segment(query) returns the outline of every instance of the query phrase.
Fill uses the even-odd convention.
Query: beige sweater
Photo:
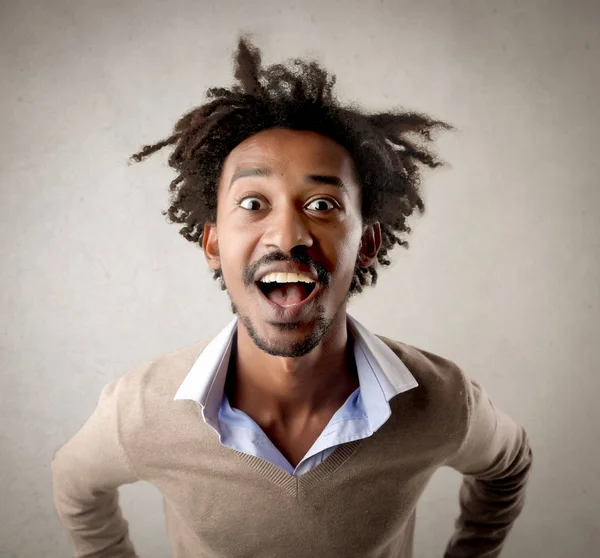
[[[411,346],[380,337],[403,361],[420,385],[391,399],[392,416],[369,438],[340,445],[325,461],[302,476],[293,476],[265,460],[222,446],[214,430],[203,421],[200,405],[190,400],[174,401],[174,395],[206,343],[199,343],[141,365],[105,387],[94,413],[74,437],[59,449],[52,460],[54,499],[59,518],[71,537],[77,558],[132,558],[137,556],[128,534],[128,524],[120,512],[117,486],[142,480],[151,483],[162,492],[168,533],[174,558],[350,558],[411,558],[417,502],[433,473],[442,466],[452,467],[465,475],[460,491],[461,513],[444,557],[490,558],[499,556],[504,540],[524,505],[525,489],[533,458],[525,430],[492,404],[481,386],[448,360]]]

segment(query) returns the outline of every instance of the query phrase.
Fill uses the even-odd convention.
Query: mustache
[[[266,255],[244,269],[243,274],[243,282],[245,287],[249,287],[253,282],[259,268],[264,265],[275,262],[288,262],[311,266],[316,272],[318,280],[326,286],[329,284],[330,276],[322,264],[315,261],[305,251],[296,251],[292,250],[289,254],[279,251],[273,252]]]

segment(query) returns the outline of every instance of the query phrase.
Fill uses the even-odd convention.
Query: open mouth
[[[308,299],[316,287],[316,283],[292,282],[287,283],[265,282],[257,281],[257,285],[259,289],[267,299],[273,303],[285,308],[303,303],[307,299]]]

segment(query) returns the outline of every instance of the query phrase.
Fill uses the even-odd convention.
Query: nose
[[[268,223],[265,231],[262,237],[262,241],[265,246],[278,248],[280,251],[289,252],[296,246],[303,246],[309,249],[313,244],[313,238],[307,222],[307,216],[291,204],[276,209],[272,209],[268,218]]]

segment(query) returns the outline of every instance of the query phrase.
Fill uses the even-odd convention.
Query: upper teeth
[[[304,274],[274,272],[266,275],[260,279],[260,282],[267,282],[289,283],[294,282],[315,283],[314,279]]]

